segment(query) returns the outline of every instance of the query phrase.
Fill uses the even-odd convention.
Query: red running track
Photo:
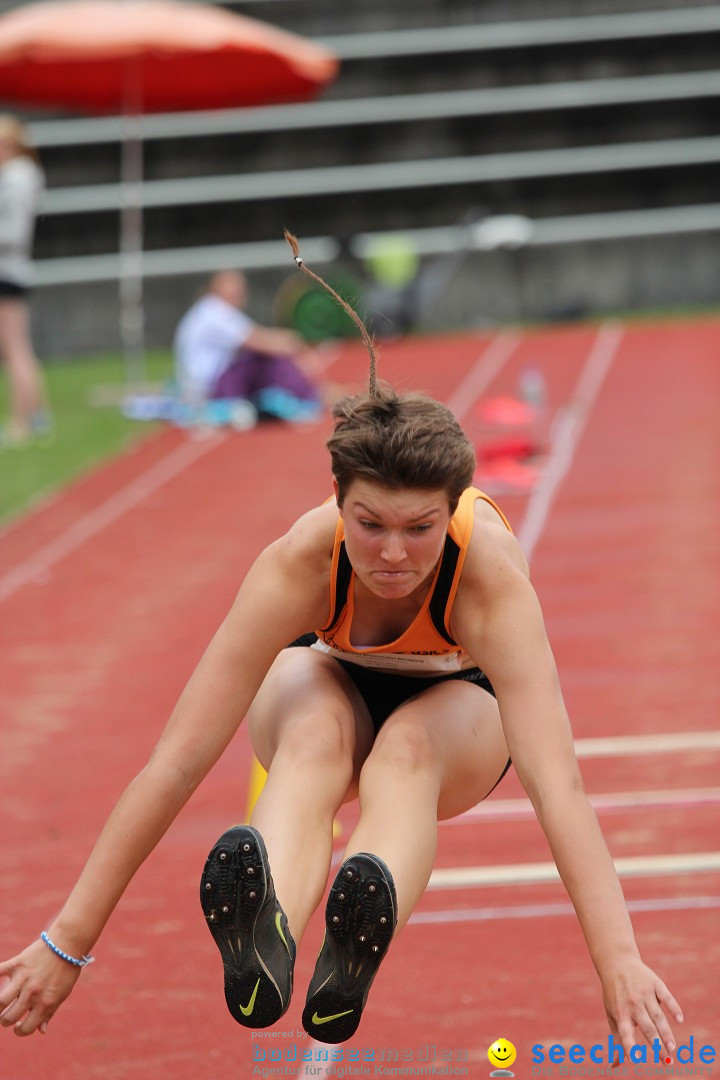
[[[656,862],[623,882],[644,956],[667,980],[686,1011],[681,1041],[718,1044],[720,866],[712,857],[720,826],[718,601],[720,321],[600,328],[589,326],[406,342],[383,349],[383,373],[399,386],[423,388],[453,404],[477,443],[492,437],[476,408],[478,396],[516,393],[519,372],[530,363],[544,373],[553,443],[546,470],[532,497],[514,492],[497,496],[522,538],[534,514],[533,572],[561,673],[586,778],[613,855],[637,871],[644,855]],[[198,443],[170,430],[80,482],[0,536],[0,672],[2,688],[0,955],[9,956],[36,935],[64,900],[105,817],[124,784],[145,761],[181,689],[256,554],[300,513],[330,492],[323,426],[301,430],[273,427]],[[437,865],[456,885],[429,889],[383,966],[359,1033],[345,1051],[405,1051],[405,1067],[419,1067],[436,1046],[471,1076],[488,1076],[487,1047],[501,1035],[517,1045],[516,1076],[531,1076],[531,1045],[606,1042],[607,1031],[597,980],[560,884],[528,881],[529,869],[549,860],[547,846],[511,774],[477,813],[442,827]],[[97,958],[43,1037],[22,1040],[0,1031],[2,1080],[145,1080],[234,1080],[254,1074],[253,1050],[308,1045],[291,1036],[256,1038],[233,1022],[223,1006],[220,966],[197,902],[197,877],[210,844],[245,809],[250,752],[244,729],[134,881],[96,949]],[[322,930],[318,915],[300,949],[294,1002],[277,1031],[295,1033]],[[499,870],[484,884],[457,886],[459,869],[518,866],[518,884],[504,884]],[[349,349],[333,374],[343,379],[364,366],[362,351]],[[347,809],[339,820],[346,831],[354,813]]]

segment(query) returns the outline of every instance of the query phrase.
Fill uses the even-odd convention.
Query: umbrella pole
[[[142,192],[143,170],[143,145],[139,113],[132,108],[125,111],[121,161],[121,177],[122,199],[120,221],[120,274],[119,289],[120,311],[120,336],[124,358],[126,383],[139,387],[147,381],[145,349],[143,279],[143,215]]]

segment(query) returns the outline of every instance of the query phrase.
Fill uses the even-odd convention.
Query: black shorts
[[[27,296],[29,291],[27,287],[8,281],[0,279],[0,299],[5,298],[21,298]]]
[[[475,685],[495,696],[493,688],[487,676],[477,666],[449,674],[424,677],[399,675],[391,672],[376,670],[335,658],[337,663],[345,670],[358,690],[369,711],[376,735],[390,714],[415,695],[437,684],[452,681],[465,681]],[[310,632],[291,642],[290,647],[310,647],[318,640],[316,634]],[[504,777],[511,763],[510,758],[496,784]]]

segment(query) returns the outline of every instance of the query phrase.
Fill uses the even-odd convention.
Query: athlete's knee
[[[352,719],[349,709],[345,711],[339,706],[330,705],[301,711],[286,723],[282,733],[277,752],[302,770],[317,769],[324,771],[340,769],[351,772],[354,747],[352,735]]]
[[[388,770],[397,771],[407,778],[415,775],[430,779],[439,776],[440,771],[437,748],[428,732],[421,726],[409,722],[388,725],[382,728],[372,752],[365,765],[365,771]]]

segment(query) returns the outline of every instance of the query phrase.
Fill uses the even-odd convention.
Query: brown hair
[[[338,501],[341,506],[348,488],[355,479],[362,478],[392,489],[411,488],[446,492],[452,514],[464,489],[471,485],[476,465],[474,449],[451,410],[436,400],[416,392],[398,394],[388,384],[378,382],[376,374],[377,359],[373,341],[359,316],[331,287],[305,265],[300,255],[297,239],[285,230],[285,235],[293,250],[296,264],[336,298],[360,329],[370,356],[369,388],[367,392],[342,398],[334,407],[335,429],[327,443],[338,488]]]
[[[367,393],[341,399],[334,407],[335,429],[327,443],[339,489],[338,500],[341,506],[348,487],[354,479],[363,478],[392,489],[411,488],[446,492],[453,513],[462,492],[472,483],[476,462],[473,448],[452,412],[444,405],[420,393],[397,394],[388,384],[378,384],[375,394]]]

